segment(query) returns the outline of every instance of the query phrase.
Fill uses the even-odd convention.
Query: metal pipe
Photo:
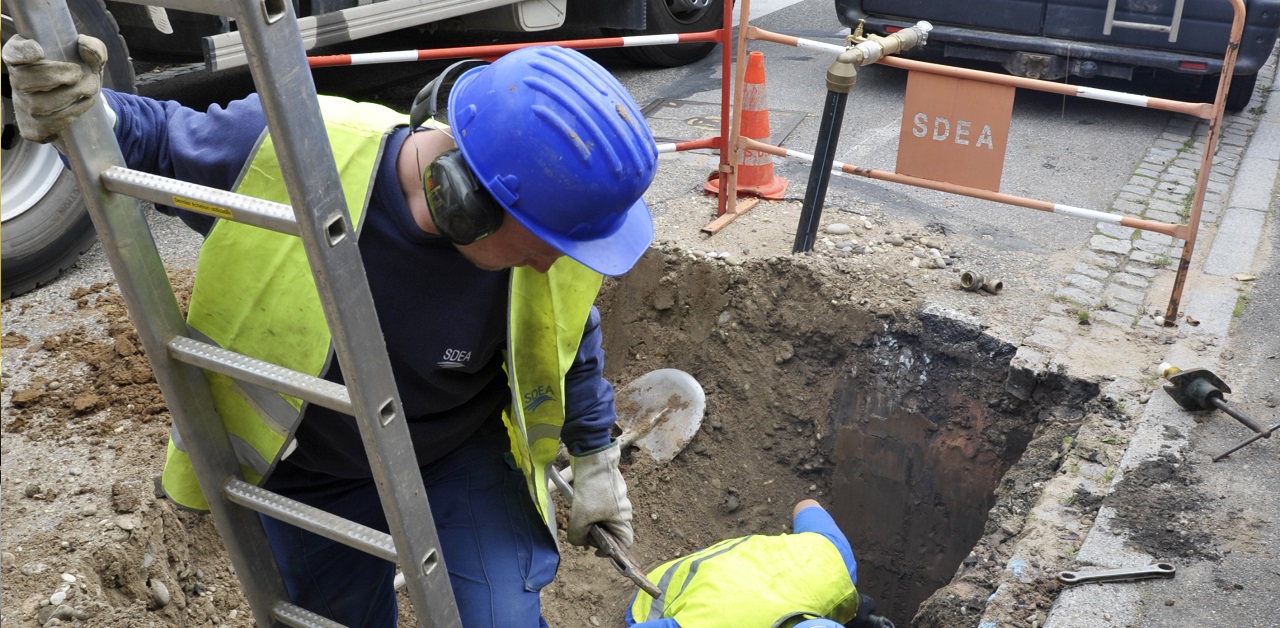
[[[828,72],[828,93],[820,123],[817,145],[815,149],[816,157],[810,172],[792,251],[794,253],[811,251],[817,236],[821,215],[821,205],[824,200],[831,175],[831,169],[838,143],[848,93],[856,79],[856,70],[854,64],[836,61]],[[843,92],[833,89],[832,74],[838,68],[847,68],[848,86]]]
[[[831,168],[849,174],[971,197],[1053,213],[1058,213],[1074,217],[1117,224],[1165,234],[1178,238],[1184,238],[1188,226],[1122,216],[1046,201],[937,181],[833,161]],[[768,144],[747,138],[743,138],[744,147],[782,157],[793,157],[813,163],[816,158],[812,155]]]
[[[724,143],[720,152],[720,170],[718,200],[718,216],[735,216],[737,212],[737,168],[743,148],[741,144],[741,119],[745,89],[745,77],[748,51],[746,33],[740,28],[734,49],[736,59],[733,69],[733,99],[729,99],[729,84],[726,79],[721,81],[722,105],[721,137]],[[741,0],[740,9],[739,24],[748,24],[750,15],[750,0]],[[730,69],[727,41],[722,66],[722,76],[728,78]],[[725,17],[724,28],[730,28],[732,2],[725,2]]]
[[[559,40],[514,44],[503,44],[430,49],[416,49],[378,52],[307,56],[308,65],[313,68],[460,58],[475,58],[488,59],[495,58],[525,47],[551,45],[580,50],[621,47],[635,47],[700,42],[721,43],[723,36],[721,30],[691,33]]]
[[[816,238],[821,216],[821,205],[824,201],[830,179],[848,95],[856,83],[857,66],[870,64],[882,56],[911,48],[925,41],[928,32],[932,27],[927,21],[885,37],[880,37],[860,43],[838,55],[828,68],[826,79],[828,93],[820,123],[818,138],[795,239],[793,245],[792,253],[811,251]],[[735,143],[752,143],[751,138],[740,138],[735,135]],[[746,37],[748,33],[742,32],[739,37]]]
[[[1264,431],[1268,436],[1264,436],[1264,432],[1260,432],[1245,440],[1239,443],[1230,449],[1216,456],[1211,459],[1215,462],[1219,461],[1227,457],[1231,454],[1261,439],[1269,436],[1270,433],[1280,430],[1280,422]]]
[[[1227,414],[1256,433],[1261,438],[1269,438],[1271,435],[1271,430],[1265,429],[1260,425],[1243,414],[1231,407],[1218,393],[1209,397],[1209,401],[1213,406]]]
[[[984,283],[984,279],[981,274],[974,271],[963,271],[959,278],[959,283],[960,287],[968,291],[977,291],[981,289]]]

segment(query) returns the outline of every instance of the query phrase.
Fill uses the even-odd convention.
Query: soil
[[[922,432],[926,451],[937,434],[953,434],[948,448],[962,461],[987,460],[1008,472],[992,474],[970,543],[938,542],[964,562],[942,564],[924,592],[898,595],[895,621],[907,626],[921,599],[956,576],[943,595],[933,595],[915,622],[919,625],[964,625],[963,618],[974,620],[996,587],[1029,510],[1069,460],[1096,461],[1107,446],[1062,445],[1091,416],[1124,417],[1087,400],[1099,379],[1086,373],[1062,378],[1044,398],[1002,409],[995,399],[1015,338],[1026,332],[1025,317],[1001,319],[1002,303],[1019,301],[1018,282],[1007,277],[1002,295],[959,291],[955,277],[975,243],[893,219],[875,208],[830,209],[817,250],[810,255],[789,255],[799,202],[765,203],[710,239],[698,229],[714,216],[714,203],[698,197],[655,207],[660,239],[630,274],[607,281],[599,303],[605,320],[606,375],[617,387],[654,368],[680,368],[696,376],[707,394],[706,414],[697,435],[673,461],[660,464],[630,447],[622,463],[635,509],[636,556],[646,568],[727,537],[788,531],[793,503],[808,496],[839,508],[837,445],[836,395],[858,370],[888,382],[900,370],[923,373],[925,364],[900,366],[898,348],[874,358],[886,334],[920,338],[932,333],[917,316],[926,299],[955,303],[984,322],[950,352],[969,355],[953,375],[979,362],[982,385],[948,402],[938,393],[912,393],[917,410],[973,406],[969,419],[1000,415],[990,421],[941,421]],[[177,509],[156,493],[170,419],[113,282],[77,285],[74,274],[55,285],[4,303],[3,482],[3,615],[6,625],[179,626],[254,624],[210,518]],[[552,626],[619,626],[634,587],[606,561],[563,541],[563,559],[557,579],[543,592],[544,614]],[[1037,585],[1018,593],[1047,609],[1055,590]],[[192,272],[184,268],[169,270],[178,295],[188,294]],[[1088,522],[1097,506],[1088,503],[1096,489],[1084,491],[1073,513]],[[894,556],[872,552],[867,563],[892,566]],[[402,593],[402,623],[411,624],[412,612]],[[1007,416],[1024,423],[1012,431]]]
[[[1210,509],[1207,497],[1197,488],[1201,480],[1191,467],[1170,453],[1166,453],[1161,456],[1144,462],[1136,468],[1127,472],[1115,488],[1113,500],[1117,511],[1112,524],[1125,530],[1132,542],[1149,555],[1188,558],[1198,560],[1215,560],[1221,557],[1221,549],[1214,546],[1216,537],[1204,523]],[[1163,526],[1151,525],[1152,521],[1166,522]]]

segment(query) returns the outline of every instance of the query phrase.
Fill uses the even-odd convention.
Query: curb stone
[[[1072,342],[1092,342],[1088,338],[1047,345],[1043,340],[1084,319],[1149,334],[1165,330],[1150,313],[1140,311],[1147,299],[1166,303],[1183,246],[1166,235],[1123,228],[1100,222],[1070,276],[1063,279],[1046,311],[1017,350],[1005,383],[1007,393],[1024,400],[1033,394],[1035,382],[1060,367]],[[1206,189],[1192,270],[1215,275],[1230,274],[1253,259],[1280,165],[1280,115],[1264,110],[1269,96],[1279,89],[1276,49],[1260,73],[1250,108],[1226,116]],[[1054,576],[1031,557],[1055,550],[1023,536],[1016,543],[977,626],[994,628],[1013,617],[1026,617],[1029,625],[1049,628],[1091,625],[1137,626],[1142,593],[1139,587],[1095,587],[1068,589],[1059,594],[1050,610],[1023,607],[1018,592]],[[1161,451],[1185,452],[1194,421],[1166,395],[1144,395],[1142,384],[1118,378],[1104,386],[1103,395],[1113,400],[1113,406],[1138,419],[1123,425],[1110,425],[1102,441],[1116,443],[1110,465],[1100,472],[1089,464],[1055,477],[1094,492],[1109,493],[1127,470]],[[1111,205],[1111,212],[1159,221],[1185,223],[1209,122],[1179,113],[1170,118],[1164,133],[1155,140]],[[1235,291],[1229,286],[1184,294],[1181,305],[1203,307],[1196,317],[1211,322],[1202,327],[1187,327],[1164,339],[1171,344],[1168,361],[1212,365],[1222,352]],[[1126,549],[1123,539],[1106,530],[1114,512],[1104,501],[1095,518],[1084,516],[1085,540],[1059,544],[1058,557],[1110,567],[1145,565],[1157,559]],[[1100,427],[1085,421],[1076,440]],[[1125,408],[1125,400],[1142,404],[1130,412]],[[1033,577],[1013,573],[1026,570],[1030,559]],[[1043,500],[1035,510],[1054,508]],[[1181,434],[1181,439],[1170,440],[1170,432]],[[1270,100],[1280,110],[1280,96]]]

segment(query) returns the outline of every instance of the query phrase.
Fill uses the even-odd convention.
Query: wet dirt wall
[[[989,525],[988,514],[996,502],[996,490],[1006,472],[1019,460],[1037,428],[1043,410],[1076,393],[1046,382],[1031,401],[1019,401],[1004,390],[1007,366],[1016,348],[984,334],[979,324],[960,313],[925,307],[911,319],[853,352],[832,400],[833,511],[838,524],[853,538],[859,559],[859,589],[874,596],[885,614],[906,623],[925,599],[949,581]]]
[[[654,368],[679,368],[694,374],[708,394],[706,422],[687,450],[667,464],[653,465],[632,452],[623,461],[638,514],[638,552],[646,561],[670,558],[737,535],[788,532],[790,505],[811,496],[830,508],[859,558],[859,589],[876,597],[885,613],[899,625],[909,625],[920,603],[948,581],[985,531],[1001,478],[1022,454],[1035,431],[1042,408],[1063,402],[1056,385],[1042,384],[1031,401],[1020,401],[1003,390],[1014,347],[990,337],[972,318],[901,299],[896,310],[876,309],[885,300],[883,288],[839,267],[793,258],[751,261],[740,267],[691,259],[677,251],[662,256],[653,251],[626,277],[608,282],[600,300],[609,375],[618,385]]]

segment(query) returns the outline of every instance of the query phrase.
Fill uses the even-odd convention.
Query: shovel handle
[[[598,555],[609,558],[619,573],[633,582],[641,589],[656,599],[662,596],[661,590],[649,580],[638,567],[638,563],[623,544],[610,532],[598,524],[592,524],[589,528],[589,533]],[[550,466],[548,474],[559,491],[569,500],[573,500],[573,488],[554,466]]]

